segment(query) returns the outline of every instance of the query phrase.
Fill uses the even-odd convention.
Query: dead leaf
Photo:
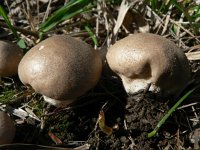
[[[50,131],[49,130],[48,134],[53,141],[57,144],[62,144],[62,141],[54,134]]]
[[[112,128],[107,126],[105,123],[105,116],[103,111],[100,111],[99,116],[99,126],[102,132],[106,133],[107,135],[111,135],[112,133]]]

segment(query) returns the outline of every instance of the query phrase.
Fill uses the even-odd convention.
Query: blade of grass
[[[158,12],[159,14],[162,13],[166,13],[164,14],[168,13],[171,8],[173,4],[173,0],[168,0],[166,1],[162,1],[161,7],[160,8]]]
[[[18,39],[19,39],[19,37],[16,30],[15,30],[10,21],[8,16],[7,16],[6,12],[2,6],[0,4],[0,14],[4,19],[6,23],[12,32],[14,36]]]
[[[169,117],[177,108],[181,103],[193,93],[196,89],[200,87],[200,85],[195,86],[193,89],[192,89],[187,92],[184,96],[180,98],[176,104],[171,108],[159,122],[155,128],[152,132],[148,133],[148,138],[150,138],[156,135],[156,134],[160,128],[165,122]]]
[[[89,9],[93,8],[91,7],[85,7],[89,5],[88,4],[92,2],[91,0],[73,0],[71,1],[61,8],[54,12],[52,16],[45,22],[42,24],[41,25],[39,31],[44,33],[48,31],[63,21],[64,21],[81,13],[88,10]]]
[[[97,39],[95,35],[92,31],[89,26],[87,26],[86,24],[85,29],[88,33],[92,39],[95,45],[95,46],[99,46],[98,45]]]
[[[196,12],[190,17],[194,18],[196,18],[200,17],[200,4],[199,6],[195,6],[191,8],[190,9],[190,10]]]
[[[11,21],[10,21],[8,16],[7,16],[6,12],[2,6],[0,4],[0,14],[4,19],[4,20],[8,27],[12,32],[15,37],[17,38],[18,42],[17,43],[20,48],[25,49],[26,47],[25,41],[18,36],[17,32],[11,23]]]
[[[181,6],[176,0],[172,0],[172,2],[179,11],[184,12],[184,10]]]
[[[154,11],[156,11],[157,7],[158,7],[158,3],[157,0],[151,0],[151,6]]]

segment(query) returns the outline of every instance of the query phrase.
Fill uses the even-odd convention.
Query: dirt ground
[[[147,138],[148,133],[152,131],[170,108],[174,105],[177,99],[164,99],[155,93],[141,91],[140,93],[134,95],[128,96],[123,89],[121,82],[115,79],[109,79],[103,78],[95,88],[79,99],[79,101],[70,108],[66,109],[45,106],[46,110],[44,121],[45,125],[43,130],[40,129],[41,124],[32,120],[28,117],[24,124],[17,124],[17,131],[14,143],[24,143],[54,146],[68,147],[76,147],[86,143],[90,144],[90,150],[97,149],[101,150],[134,149],[134,150],[141,149],[147,150],[150,149],[154,150],[161,149],[194,149],[194,134],[197,128],[199,130],[199,123],[195,124],[190,120],[194,115],[194,113],[190,107],[185,107],[174,112],[172,116],[167,120],[158,132],[155,137]],[[105,125],[113,131],[111,135],[106,134],[99,126],[98,121],[100,111],[103,111],[105,115]],[[193,107],[196,111],[200,109],[197,97],[198,97],[200,91],[196,91],[190,99],[185,101],[181,106],[186,106],[192,103],[198,103]],[[51,133],[63,143],[54,143],[50,134]]]

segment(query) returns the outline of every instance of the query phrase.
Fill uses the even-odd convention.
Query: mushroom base
[[[148,90],[155,93],[159,93],[161,92],[161,88],[160,87],[155,85],[156,84],[150,81],[148,81],[141,79],[136,79],[132,81],[129,80],[131,79],[128,79],[122,78],[122,81],[125,89],[128,94],[133,94],[138,92],[142,90],[145,90],[149,85],[150,83],[150,86]]]
[[[57,107],[64,107],[70,104],[74,101],[73,99],[67,100],[58,100],[50,98],[44,95],[43,96],[44,100],[52,105],[56,106]]]

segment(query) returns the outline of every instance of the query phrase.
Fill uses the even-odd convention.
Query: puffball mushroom
[[[18,72],[20,80],[26,85],[30,85],[37,92],[44,95],[44,100],[56,106],[70,103],[96,85],[100,77],[102,69],[102,62],[98,51],[96,51],[89,45],[82,41],[69,36],[63,35],[59,35],[48,38],[35,46],[27,52],[21,61],[19,65]]]
[[[0,144],[8,144],[12,143],[13,139],[14,138],[16,129],[13,121],[12,120],[5,112],[1,111],[0,112]]]
[[[106,56],[109,67],[120,77],[123,83],[125,89],[127,93],[132,94],[145,89],[150,83],[151,85],[149,90],[152,91],[158,92],[165,96],[172,95],[179,91],[183,89],[190,79],[190,69],[188,61],[183,51],[171,41],[161,36],[153,34],[147,33],[139,33],[127,37],[118,41],[110,47]]]
[[[18,65],[23,56],[23,52],[22,51],[16,44],[6,41],[0,41],[0,76],[3,77],[12,76],[17,74],[18,69]]]

